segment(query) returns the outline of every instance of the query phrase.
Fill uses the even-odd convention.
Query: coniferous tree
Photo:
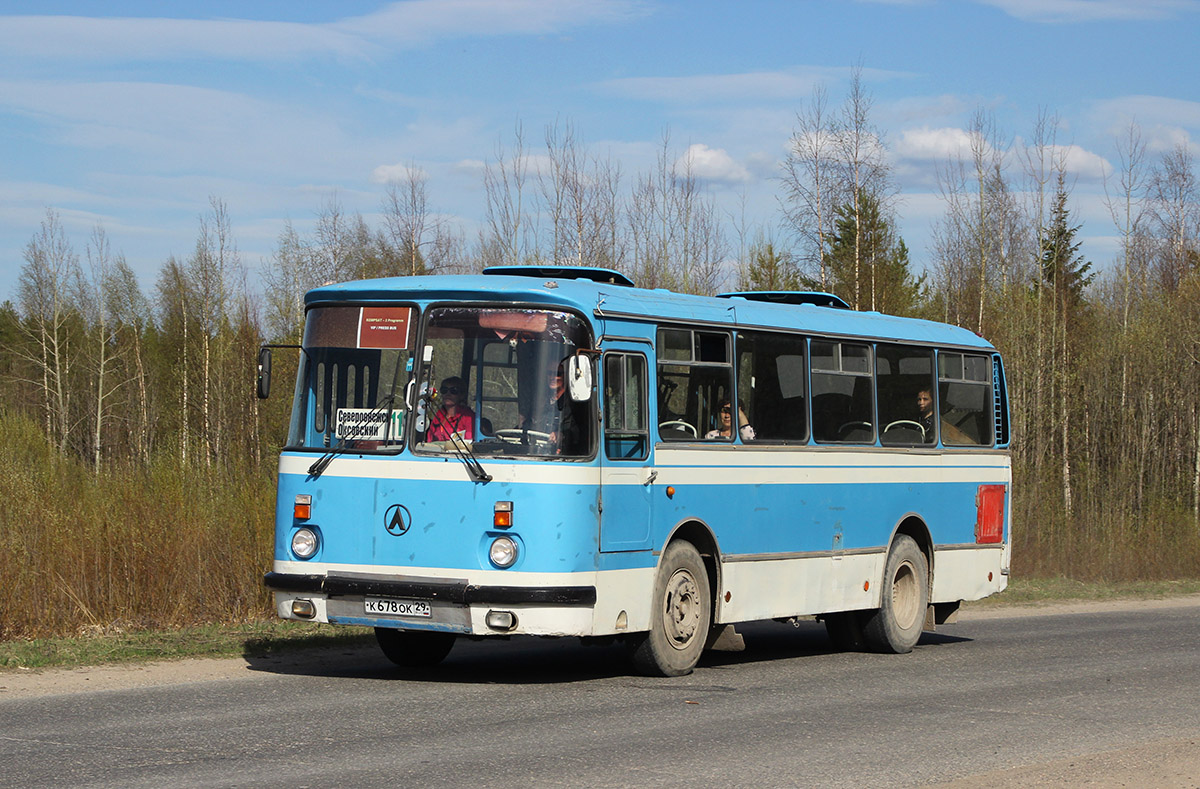
[[[1082,243],[1075,239],[1081,225],[1070,226],[1067,205],[1068,194],[1065,185],[1065,174],[1059,171],[1056,191],[1051,211],[1050,224],[1043,232],[1039,246],[1042,277],[1053,290],[1060,316],[1065,322],[1084,305],[1084,288],[1094,279],[1094,274],[1089,273],[1092,265],[1078,253]]]
[[[826,256],[833,291],[851,302],[851,306],[860,309],[872,309],[893,314],[908,315],[916,311],[922,298],[925,276],[914,276],[909,266],[907,245],[896,234],[893,220],[884,214],[879,201],[869,193],[859,197],[857,213],[852,203],[844,203],[836,209],[837,219],[835,233]],[[856,275],[859,283],[860,303],[853,303]]]
[[[771,239],[759,239],[749,249],[749,264],[743,280],[738,284],[740,289],[750,291],[793,291],[801,289],[801,279],[795,258],[789,251],[780,249]]]
[[[1057,186],[1052,206],[1049,226],[1043,230],[1039,245],[1042,278],[1053,292],[1053,320],[1051,353],[1056,357],[1050,369],[1054,371],[1053,384],[1056,390],[1057,422],[1063,491],[1063,504],[1067,517],[1071,518],[1073,505],[1071,396],[1078,384],[1075,361],[1081,341],[1075,326],[1085,307],[1084,289],[1095,276],[1089,273],[1091,266],[1079,253],[1081,243],[1075,239],[1080,226],[1070,224],[1064,171],[1059,170],[1057,177]]]

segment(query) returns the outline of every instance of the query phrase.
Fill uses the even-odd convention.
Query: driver
[[[535,410],[536,418],[521,416],[521,427],[546,433],[557,454],[570,455],[581,454],[586,446],[585,416],[579,409],[587,405],[572,401],[565,387],[565,368],[567,360],[563,359],[558,365],[547,372],[545,398],[539,409]]]

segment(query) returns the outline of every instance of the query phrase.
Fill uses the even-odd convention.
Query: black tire
[[[864,611],[850,611],[826,614],[823,618],[828,635],[835,649],[842,651],[863,651],[866,646],[863,630]]]
[[[929,577],[927,560],[913,539],[905,535],[899,535],[894,542],[887,559],[881,592],[881,607],[867,615],[863,624],[863,635],[869,648],[877,652],[902,654],[911,651],[919,639],[924,627],[929,597]]]
[[[449,653],[456,640],[455,634],[433,631],[412,631],[389,628],[375,628],[376,639],[384,655],[396,665],[409,668],[434,666],[441,662]]]
[[[711,624],[712,602],[708,574],[700,555],[691,542],[677,541],[669,544],[664,552],[655,581],[649,632],[638,635],[633,644],[632,662],[638,672],[650,676],[681,676],[691,673],[703,652]]]

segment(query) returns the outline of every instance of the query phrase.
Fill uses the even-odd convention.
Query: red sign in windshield
[[[409,324],[411,308],[405,307],[362,307],[360,316],[358,336],[358,347],[374,349],[404,349],[408,347]]]

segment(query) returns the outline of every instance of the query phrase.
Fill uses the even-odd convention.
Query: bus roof
[[[653,319],[695,325],[792,330],[828,336],[845,336],[988,349],[994,346],[973,332],[953,325],[874,312],[861,312],[812,303],[775,303],[728,293],[720,297],[694,296],[661,289],[645,289],[614,282],[600,282],[571,276],[568,268],[557,271],[568,276],[543,277],[533,273],[547,270],[530,267],[530,273],[507,275],[493,269],[491,275],[441,275],[385,278],[324,285],[305,294],[306,305],[358,302],[417,301],[427,303],[449,301],[507,301],[571,308],[589,316],[639,320]]]

